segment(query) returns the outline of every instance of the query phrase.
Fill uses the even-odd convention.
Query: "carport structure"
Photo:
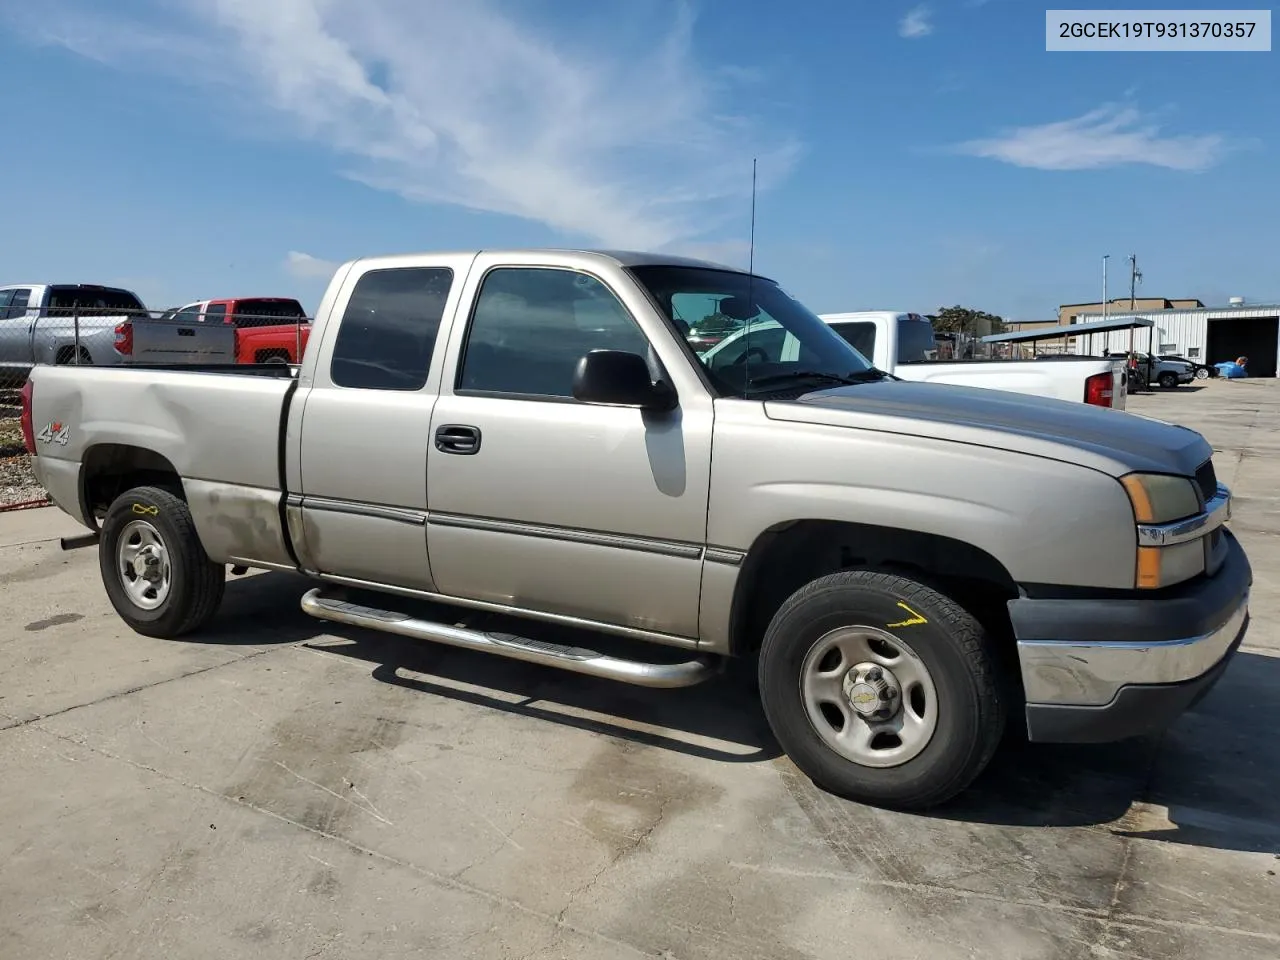
[[[1078,337],[1088,337],[1086,355],[1093,353],[1093,339],[1095,334],[1103,334],[1104,350],[1112,332],[1127,330],[1135,331],[1144,327],[1147,331],[1145,352],[1152,353],[1154,320],[1135,316],[1123,316],[1082,323],[1068,324],[1023,331],[989,335],[981,338],[982,343],[1031,343],[1036,356],[1038,343],[1042,341]],[[1131,331],[1128,350],[1135,350],[1134,335]],[[1070,354],[1074,357],[1081,354]]]

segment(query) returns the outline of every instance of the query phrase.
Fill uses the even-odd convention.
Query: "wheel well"
[[[55,357],[55,364],[59,365],[70,364],[76,356],[77,348],[73,345],[65,345],[58,348]],[[87,360],[91,362],[91,356],[86,348],[81,346],[78,351],[82,361]]]
[[[735,591],[730,622],[731,651],[738,656],[755,653],[773,616],[788,597],[805,584],[826,575],[848,569],[870,569],[899,574],[919,580],[948,595],[978,619],[987,630],[1007,638],[1013,637],[1005,603],[1018,595],[1016,584],[1002,564],[987,552],[965,542],[932,534],[864,524],[806,520],[777,525],[759,536],[744,560]]]
[[[160,454],[144,448],[120,444],[102,444],[89,448],[82,462],[81,479],[82,504],[86,518],[101,518],[114,500],[121,494],[134,487],[146,485],[162,487],[184,499],[184,493],[180,476],[171,462]]]
[[[289,355],[288,349],[283,348],[269,348],[256,351],[255,356],[255,363],[261,364],[277,360],[282,360],[288,363]]]

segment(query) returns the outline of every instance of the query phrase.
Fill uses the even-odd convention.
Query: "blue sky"
[[[0,189],[7,229],[0,231],[0,281],[106,282],[131,286],[154,308],[217,295],[295,295],[314,310],[333,262],[376,253],[521,245],[603,245],[665,249],[745,263],[752,156],[760,158],[755,264],[817,310],[925,309],[958,302],[1018,319],[1050,318],[1057,304],[1100,295],[1100,258],[1111,253],[1113,292],[1120,293],[1128,253],[1137,252],[1147,295],[1280,300],[1280,65],[1278,54],[1073,54],[1044,52],[1044,6],[1013,0],[791,0],[614,0],[42,0],[0,0],[0,112],[7,130]]]

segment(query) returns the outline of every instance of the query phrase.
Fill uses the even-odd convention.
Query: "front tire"
[[[1175,389],[1179,384],[1177,375],[1172,373],[1164,373],[1159,376],[1158,382],[1163,389]]]
[[[847,571],[820,578],[797,591],[782,605],[769,626],[760,653],[759,678],[762,703],[775,736],[797,767],[821,788],[853,801],[897,809],[922,809],[945,802],[963,791],[985,769],[1002,738],[1006,711],[986,633],[976,619],[947,596],[906,577],[868,571]]]
[[[108,510],[100,531],[99,560],[104,587],[116,612],[136,632],[150,637],[175,638],[201,627],[215,614],[221,602],[225,586],[225,567],[210,560],[200,541],[187,502],[164,488],[145,486],[132,489],[117,498]]]
[[[1208,368],[1198,368],[1195,372],[1195,379],[1200,380],[1206,380],[1210,378],[1210,372]]]

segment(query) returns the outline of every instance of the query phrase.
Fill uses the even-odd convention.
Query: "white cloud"
[[[731,112],[718,101],[726,76],[692,45],[693,18],[682,11],[661,35],[616,29],[587,36],[540,30],[499,10],[492,0],[140,0],[151,11],[142,21],[128,22],[91,0],[45,0],[40,17],[26,17],[28,33],[127,69],[160,69],[181,76],[170,58],[154,53],[168,42],[181,51],[196,48],[226,52],[217,80],[201,68],[194,82],[216,93],[221,106],[233,98],[286,124],[287,133],[320,142],[342,157],[346,176],[414,200],[523,217],[603,244],[655,248],[707,234],[740,209],[750,189],[751,156],[759,156],[761,190],[788,175],[800,152],[795,142]],[[88,42],[107,33],[111,46]]]
[[[294,251],[289,251],[284,262],[284,268],[289,274],[298,279],[315,279],[320,278],[327,279],[331,277],[339,265],[335,262],[315,257],[304,252]]]
[[[1160,125],[1145,118],[1136,107],[1117,104],[1107,104],[1074,119],[1006,130],[998,137],[968,141],[954,148],[959,152],[998,160],[1018,166],[1046,170],[1085,170],[1128,164],[1144,164],[1191,172],[1206,170],[1221,160],[1227,152],[1226,138],[1217,134],[1195,135],[1162,135]]]
[[[898,30],[900,36],[907,39],[917,39],[931,34],[934,29],[932,21],[932,12],[927,4],[922,4],[908,11],[899,23]]]

